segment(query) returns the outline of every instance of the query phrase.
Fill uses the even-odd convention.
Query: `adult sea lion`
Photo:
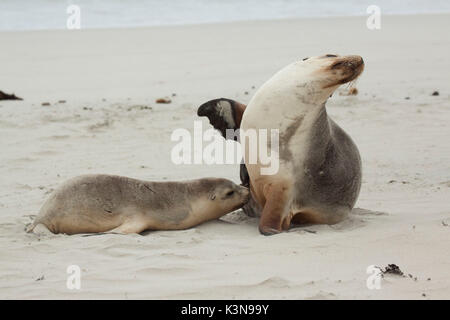
[[[289,227],[290,223],[315,223],[334,224],[345,218],[352,209],[359,194],[361,183],[361,162],[358,150],[353,141],[326,113],[325,102],[340,85],[356,79],[364,69],[363,59],[359,56],[340,56],[330,54],[296,61],[281,70],[271,78],[255,93],[247,107],[236,107],[238,103],[228,99],[212,99],[198,108],[198,115],[207,117],[215,128],[218,122],[222,128],[224,122],[232,129],[240,128],[241,136],[248,130],[279,129],[279,171],[272,175],[261,175],[262,166],[259,157],[255,163],[249,163],[249,143],[245,143],[244,157],[246,166],[241,166],[241,179],[250,186],[252,198],[243,210],[260,216],[259,229],[262,234],[269,235],[277,233]],[[233,119],[221,117],[222,113],[235,115]]]

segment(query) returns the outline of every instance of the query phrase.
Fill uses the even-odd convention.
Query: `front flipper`
[[[267,236],[282,232],[283,228],[287,229],[290,223],[290,219],[285,220],[288,215],[287,202],[289,190],[286,184],[280,181],[281,182],[274,182],[264,186],[264,190],[265,202],[259,223],[259,229],[260,233]]]
[[[138,234],[146,230],[147,228],[146,222],[144,218],[140,216],[136,216],[130,218],[125,221],[119,226],[113,229],[106,232],[106,233],[121,234],[130,234],[134,233]]]
[[[224,138],[227,139],[226,132],[227,129],[231,129],[236,130],[240,128],[241,119],[247,105],[245,105],[233,100],[225,98],[220,98],[218,99],[211,100],[203,104],[198,108],[197,113],[198,116],[206,116],[209,120],[210,124],[216,129],[219,130]],[[238,135],[233,135],[233,140],[238,141],[239,138]]]

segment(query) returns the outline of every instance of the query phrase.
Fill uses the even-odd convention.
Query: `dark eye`
[[[344,66],[344,62],[340,61],[342,62],[338,62],[332,65],[331,68],[332,69],[336,69],[341,67]]]
[[[234,193],[234,191],[230,190],[232,191],[227,192],[226,195],[228,197],[232,196]]]
[[[304,61],[310,58],[308,57],[304,58],[301,60]]]

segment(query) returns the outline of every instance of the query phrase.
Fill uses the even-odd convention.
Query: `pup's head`
[[[217,178],[206,178],[202,179],[202,183],[208,190],[206,197],[207,197],[206,201],[210,203],[213,207],[217,209],[218,216],[221,216],[238,209],[248,202],[250,194],[248,188],[238,185],[231,181],[227,179]]]
[[[327,55],[305,58],[292,64],[286,68],[285,76],[291,77],[291,80],[295,82],[296,91],[297,95],[302,97],[307,102],[321,103],[325,102],[328,98],[340,85],[351,81],[355,79],[361,74],[364,69],[364,62],[362,57],[356,55],[342,56],[331,54]]]

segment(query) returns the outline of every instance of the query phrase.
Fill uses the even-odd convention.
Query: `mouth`
[[[246,204],[250,199],[250,191],[246,188],[243,192],[243,203]]]
[[[338,71],[342,72],[343,78],[326,86],[325,88],[331,87],[336,85],[340,85],[351,81],[357,79],[364,69],[364,61],[362,57],[354,55],[356,56],[347,56],[341,57],[335,60],[333,64],[327,68],[329,69],[327,70],[335,72]]]
[[[232,209],[232,211],[238,210],[239,209],[245,206],[250,200],[250,193],[246,194],[248,195],[241,196],[239,203],[235,205]]]

